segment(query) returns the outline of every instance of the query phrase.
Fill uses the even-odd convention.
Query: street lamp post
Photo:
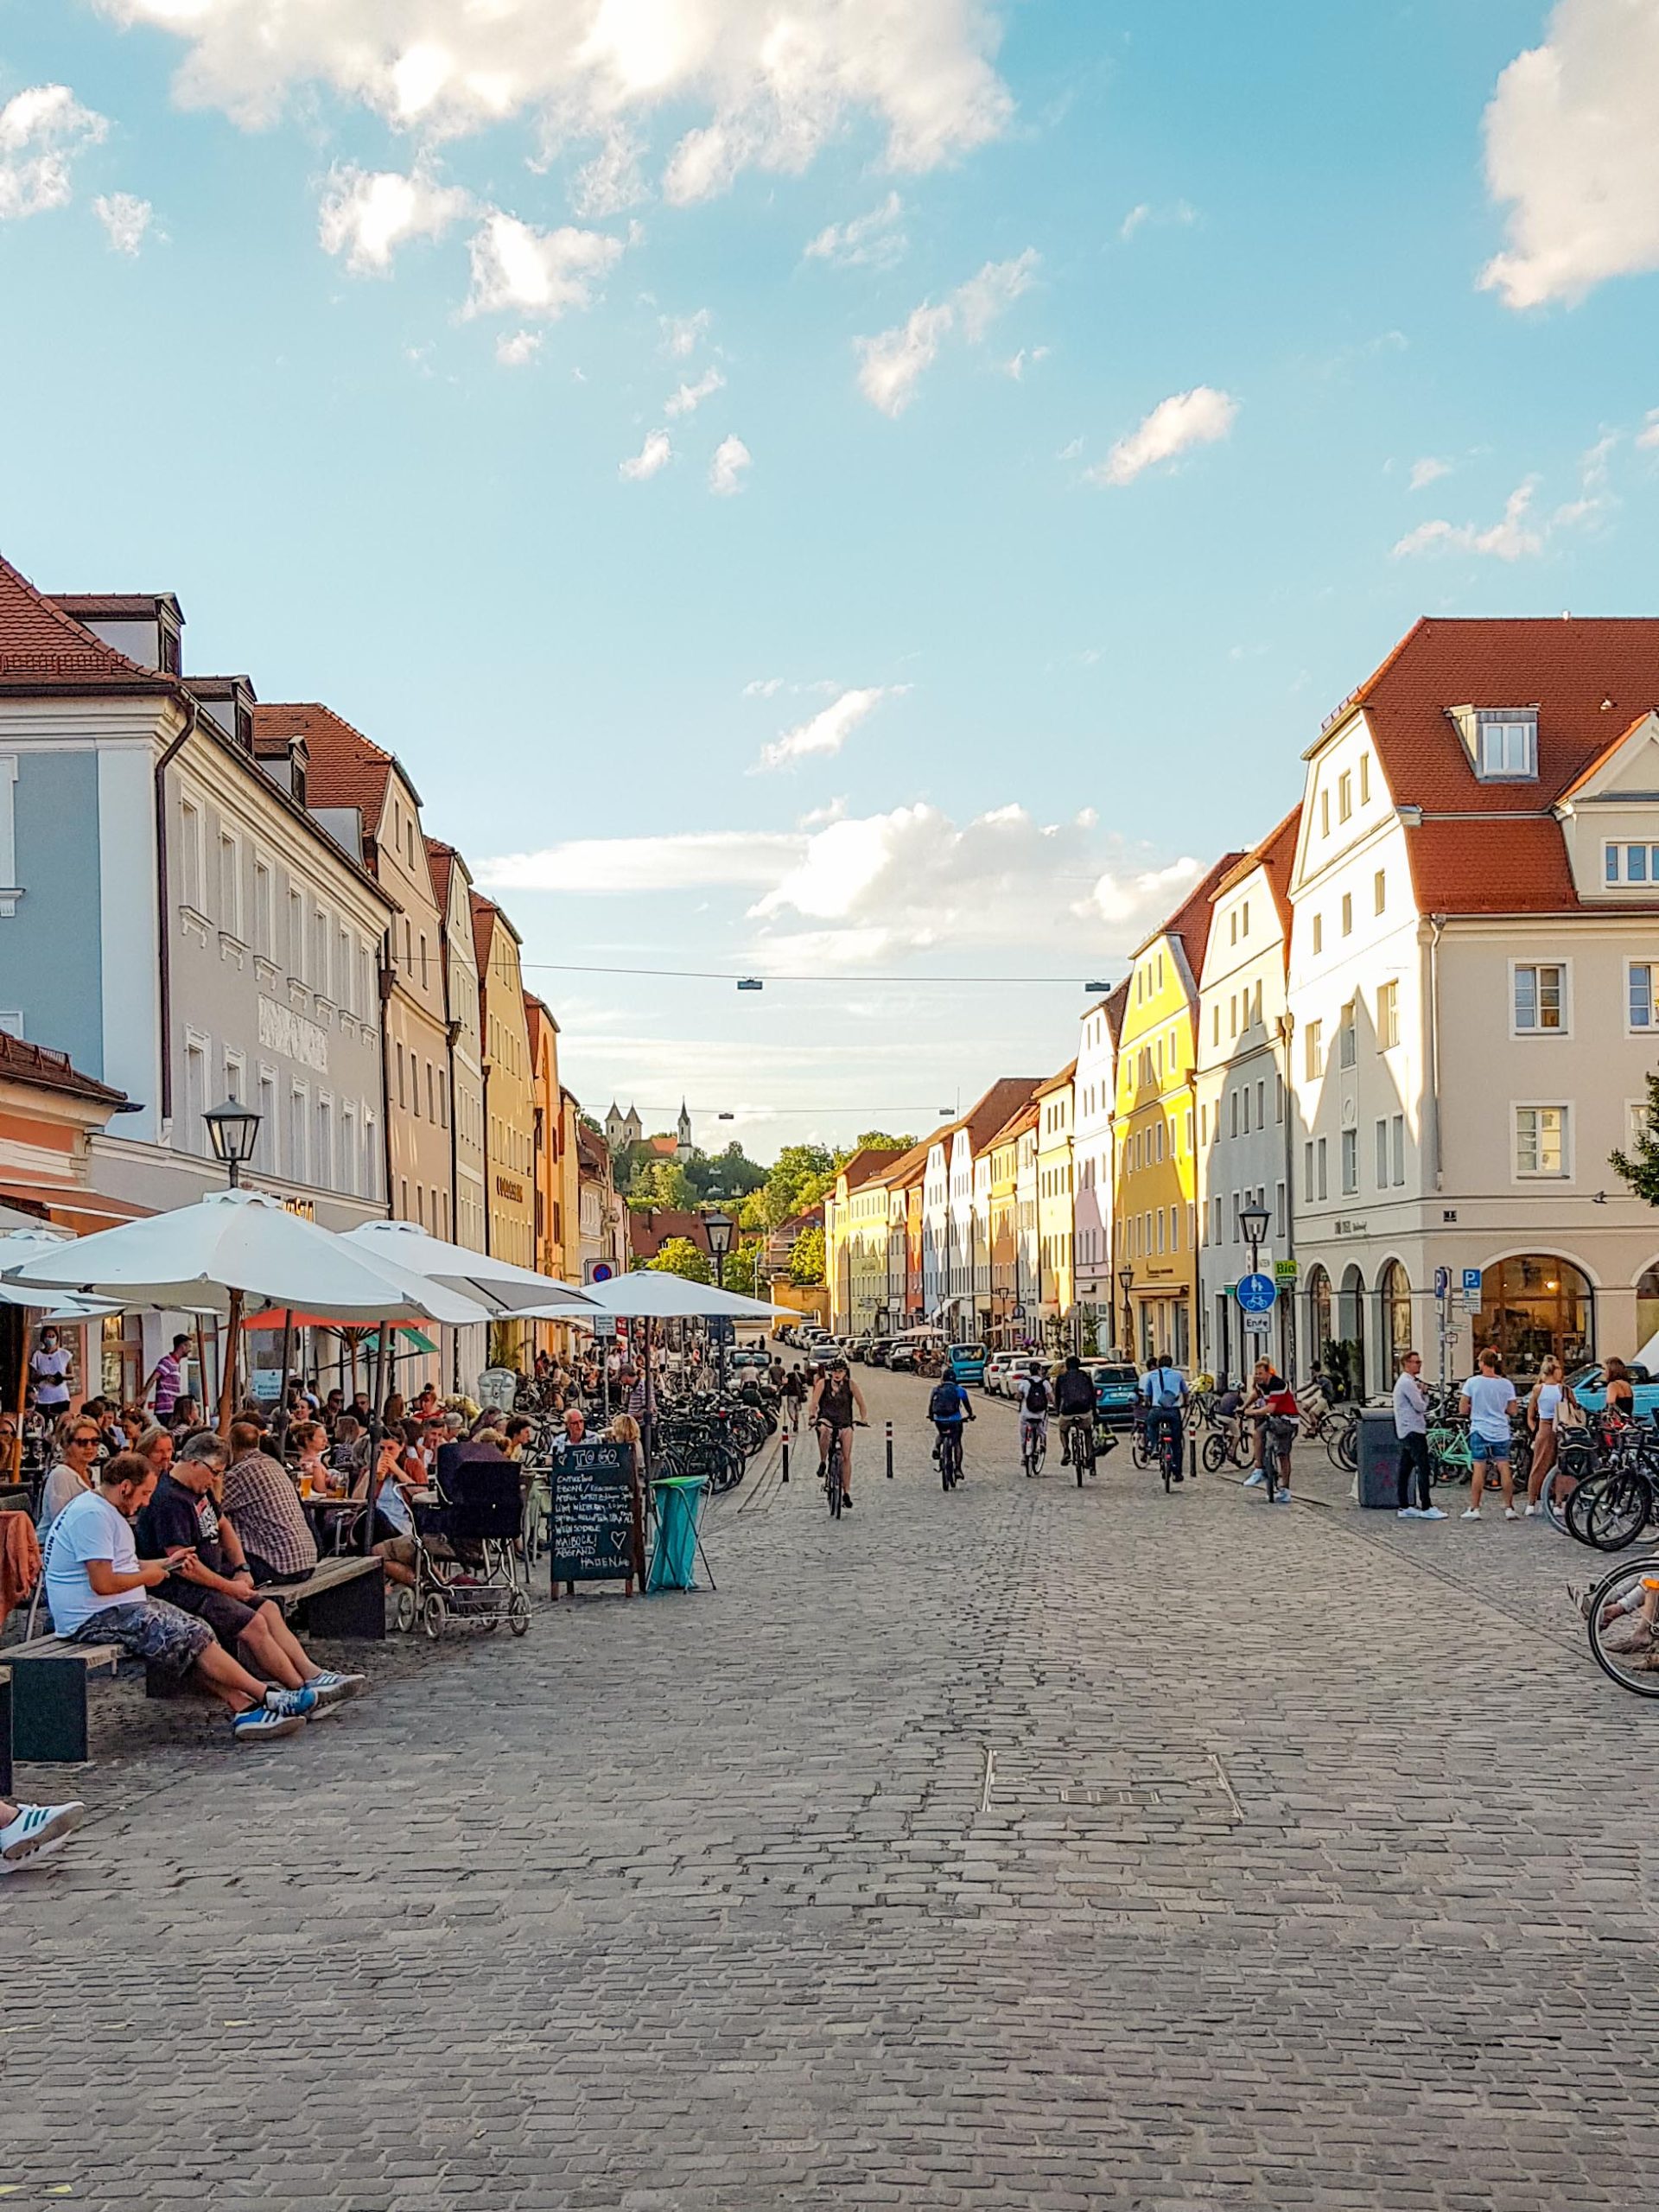
[[[203,1113],[213,1157],[227,1168],[229,1186],[233,1190],[239,1185],[240,1170],[253,1156],[263,1116],[257,1111],[231,1100]],[[219,1433],[228,1438],[234,1395],[243,1299],[241,1290],[231,1290],[227,1319],[227,1348],[221,1360]],[[285,1326],[283,1342],[284,1370],[279,1380],[279,1412],[285,1402],[287,1386],[288,1330]]]
[[[704,1216],[704,1225],[710,1254],[715,1262],[717,1287],[724,1289],[724,1265],[731,1249],[735,1221],[730,1215],[718,1210]],[[727,1320],[722,1315],[719,1347],[718,1373],[721,1389],[724,1389],[727,1377]]]
[[[1130,1295],[1135,1280],[1133,1267],[1127,1264],[1119,1270],[1118,1280],[1123,1294],[1124,1333],[1124,1345],[1127,1355],[1132,1361],[1135,1357],[1133,1313]]]
[[[1268,1213],[1265,1205],[1258,1203],[1243,1207],[1241,1211],[1239,1219],[1241,1230],[1250,1248],[1250,1272],[1253,1276],[1259,1272],[1259,1252],[1261,1242],[1266,1234],[1268,1223]],[[1241,1372],[1244,1357],[1244,1347],[1241,1341]]]

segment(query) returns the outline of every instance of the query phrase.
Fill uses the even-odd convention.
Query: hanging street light
[[[203,1115],[214,1158],[227,1168],[230,1187],[238,1187],[241,1168],[253,1160],[263,1116],[257,1110],[229,1100]]]

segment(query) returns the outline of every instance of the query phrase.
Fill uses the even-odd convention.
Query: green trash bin
[[[706,1480],[699,1476],[659,1478],[652,1482],[656,1521],[655,1541],[646,1584],[647,1592],[666,1590],[689,1591],[696,1587],[697,1535]]]

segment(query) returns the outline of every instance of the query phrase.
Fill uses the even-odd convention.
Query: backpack
[[[1041,1376],[1028,1379],[1024,1396],[1023,1410],[1026,1414],[1034,1416],[1045,1414],[1049,1410],[1050,1400],[1049,1385]]]
[[[953,1383],[942,1382],[935,1386],[929,1399],[929,1417],[935,1421],[948,1420],[959,1416],[962,1408],[958,1386]]]

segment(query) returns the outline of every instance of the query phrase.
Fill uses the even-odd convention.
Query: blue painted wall
[[[29,1041],[67,1052],[78,1070],[94,1077],[103,1077],[102,982],[97,755],[90,747],[85,752],[19,752],[15,797],[16,879],[24,893],[11,920],[0,919],[0,1010],[22,1009],[24,1035]]]

